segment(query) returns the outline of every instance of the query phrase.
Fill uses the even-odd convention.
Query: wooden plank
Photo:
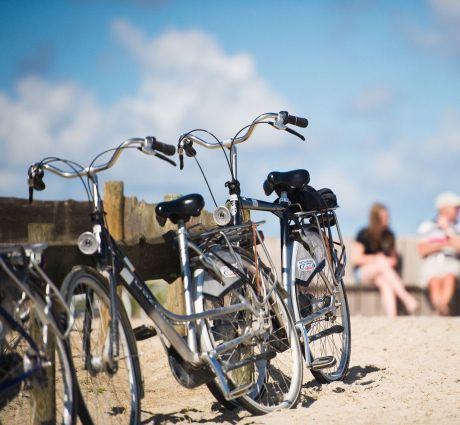
[[[36,414],[34,415],[33,422],[34,425],[54,424],[56,421],[56,392],[55,381],[56,377],[55,364],[55,341],[50,333],[47,337],[48,343],[46,349],[46,356],[49,361],[49,365],[45,366],[44,371],[46,375],[46,385],[34,385],[31,392],[32,396],[30,401],[31,407],[35,407]],[[28,223],[28,236],[29,242],[34,243],[54,240],[56,232],[54,223]],[[31,334],[40,347],[43,340],[42,330],[43,332],[43,324],[38,322],[34,314],[31,315]]]

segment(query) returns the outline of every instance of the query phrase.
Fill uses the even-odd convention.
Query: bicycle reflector
[[[99,243],[93,233],[89,232],[83,232],[79,237],[77,243],[79,249],[83,254],[88,255],[93,255],[97,251],[99,247]]]

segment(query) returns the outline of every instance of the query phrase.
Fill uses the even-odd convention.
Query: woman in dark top
[[[389,216],[387,208],[381,204],[376,203],[371,207],[368,227],[359,232],[353,247],[352,256],[352,262],[354,266],[358,282],[367,282],[375,284],[378,288],[381,295],[382,305],[386,315],[393,317],[397,315],[397,298],[400,299],[409,313],[414,313],[418,307],[418,303],[414,297],[407,292],[400,277],[395,269],[397,265],[398,260],[395,248],[395,238],[393,233],[389,228]]]

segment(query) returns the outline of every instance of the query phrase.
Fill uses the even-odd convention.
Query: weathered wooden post
[[[110,233],[115,240],[120,241],[124,239],[124,183],[121,181],[107,181],[104,185],[104,205],[107,223]],[[131,300],[128,294],[124,291],[121,285],[117,289],[117,293],[120,299],[124,298],[123,302],[128,315],[130,318],[132,311],[131,304]],[[103,307],[101,313],[102,320],[108,324],[110,319],[109,312],[106,308]]]
[[[109,230],[112,236],[116,240],[123,240],[124,236],[124,185],[122,181],[106,181],[104,187],[104,205],[106,214],[106,218]]]
[[[185,304],[183,283],[181,276],[168,286],[166,306],[169,310],[177,314],[185,314]],[[164,195],[164,201],[170,201],[176,199],[183,195],[177,194],[173,194],[171,193]],[[185,335],[186,331],[186,325],[177,325],[176,328],[180,334]]]
[[[48,337],[47,356],[50,364],[46,369],[46,387],[42,386],[33,386],[32,391],[32,397],[30,401],[32,410],[36,412],[33,423],[35,425],[56,424],[56,403],[55,382],[56,378],[55,363],[55,342],[49,333]],[[28,242],[33,243],[52,241],[56,239],[56,232],[54,223],[28,223]],[[31,319],[31,333],[34,339],[41,342],[43,337],[41,327],[37,326],[35,319],[35,311],[32,310]]]

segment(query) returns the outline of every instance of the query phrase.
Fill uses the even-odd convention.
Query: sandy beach
[[[365,317],[353,316],[352,321],[352,353],[349,372],[345,381],[321,386],[313,378],[309,371],[305,370],[301,397],[296,408],[255,417],[243,410],[229,411],[220,408],[205,386],[192,390],[186,389],[177,384],[170,372],[160,341],[157,337],[139,343],[145,384],[146,395],[142,405],[142,424],[203,423],[234,424],[307,424],[459,424],[460,418],[460,317],[449,318],[429,317],[400,317],[393,319],[382,317]]]

